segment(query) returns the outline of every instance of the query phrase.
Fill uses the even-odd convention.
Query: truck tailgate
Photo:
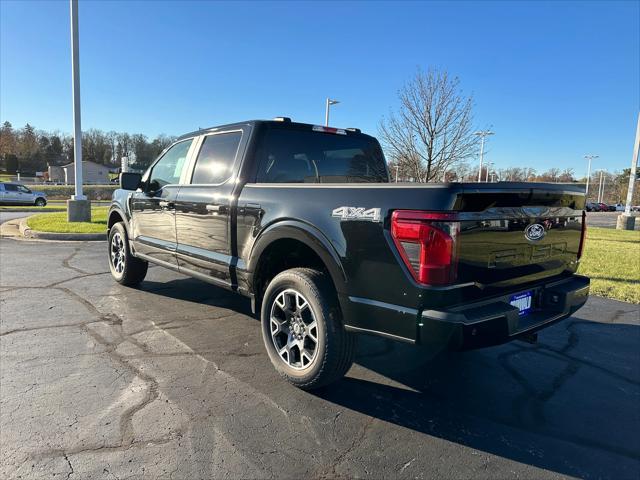
[[[459,211],[460,229],[458,247],[458,281],[497,286],[517,284],[576,270],[582,234],[584,195],[574,187],[567,190],[541,187],[537,188],[501,188],[495,191],[473,188],[466,189],[458,194],[455,209]]]

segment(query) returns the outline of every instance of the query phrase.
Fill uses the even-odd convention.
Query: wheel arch
[[[264,283],[269,279],[264,277],[274,273],[276,274],[289,268],[302,267],[315,267],[319,261],[321,269],[327,272],[337,292],[343,292],[346,288],[346,275],[338,253],[327,238],[316,227],[297,221],[282,221],[274,224],[267,228],[257,239],[253,245],[247,266],[249,290],[260,301],[260,297],[265,287]],[[281,261],[283,256],[287,257],[296,253],[309,254],[310,258],[302,258],[300,262],[287,263]],[[269,262],[277,264],[275,270],[265,271],[265,266],[269,266]],[[276,258],[272,258],[275,252]]]

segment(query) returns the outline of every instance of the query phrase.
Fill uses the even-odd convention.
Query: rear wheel
[[[35,205],[39,207],[44,207],[46,204],[47,203],[45,199],[41,197],[40,197],[35,200]]]
[[[261,317],[264,343],[272,363],[278,372],[288,381],[298,387],[309,390],[321,387],[340,379],[349,369],[353,362],[355,347],[355,337],[344,329],[340,316],[340,311],[335,290],[325,274],[312,269],[296,268],[279,273],[270,283],[265,293],[262,305]]]
[[[123,223],[120,222],[113,225],[109,231],[108,245],[109,253],[109,264],[111,273],[114,279],[122,285],[133,286],[137,285],[143,281],[146,275],[149,263],[133,256],[130,251],[127,233]]]

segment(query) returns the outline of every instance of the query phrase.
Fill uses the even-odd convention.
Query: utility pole
[[[598,203],[601,203],[601,199],[602,183],[603,173],[601,169],[600,171],[599,184],[598,188],[598,192],[597,199]]]
[[[483,162],[484,148],[485,138],[490,135],[494,135],[494,132],[487,130],[480,131],[474,132],[474,135],[480,136],[481,138],[480,160],[479,167],[478,178],[478,182],[482,182],[482,166]]]
[[[593,155],[589,154],[584,156],[584,158],[588,160],[588,164],[587,179],[585,191],[585,199],[588,195],[590,181],[590,177],[591,165],[593,159],[599,158],[599,155]]]
[[[75,193],[67,203],[67,214],[69,222],[83,222],[90,221],[91,217],[90,203],[83,193],[82,146],[81,116],[80,101],[80,82],[79,59],[78,16],[78,0],[70,0],[71,40],[72,68],[73,119],[74,125],[74,151]]]
[[[330,99],[328,96],[326,99],[326,105],[325,122],[325,126],[329,126],[329,118],[330,106],[333,105],[340,103],[338,100]]]
[[[632,159],[626,203],[624,213],[618,216],[617,223],[617,229],[633,230],[635,225],[635,217],[631,215],[631,206],[633,198],[636,180],[636,176],[639,152],[640,148],[640,114],[639,112],[638,117],[635,140]]]
[[[487,167],[485,183],[489,181],[489,171],[492,165],[492,163],[487,163]]]

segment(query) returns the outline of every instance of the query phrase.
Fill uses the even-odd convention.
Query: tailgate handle
[[[163,209],[171,209],[175,207],[175,203],[174,202],[166,201],[159,201],[159,206]]]

